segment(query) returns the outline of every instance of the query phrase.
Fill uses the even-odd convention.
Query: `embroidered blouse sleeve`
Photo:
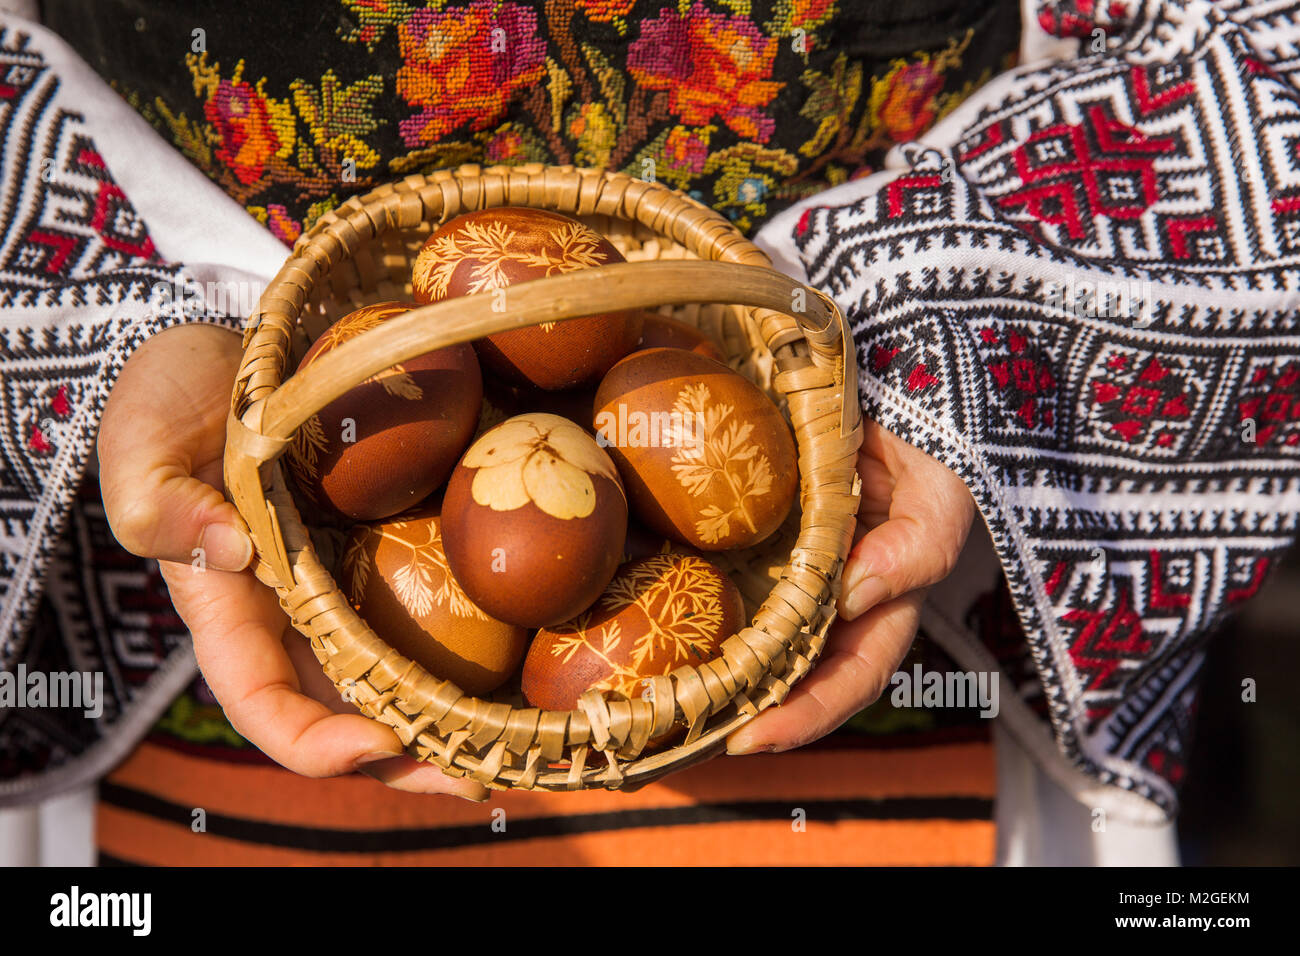
[[[859,352],[862,403],[870,416],[948,465],[969,484],[991,533],[1044,687],[1056,740],[1067,758],[1103,782],[1122,784],[1173,812],[1178,772],[1140,741],[1195,689],[1202,640],[1230,611],[1256,593],[1274,561],[1295,539],[1300,503],[1300,257],[1300,53],[1300,6],[1294,3],[1078,2],[1040,4],[1022,48],[1038,59],[991,82],[923,139],[895,150],[885,171],[803,202],[772,223],[760,237],[777,259],[833,294],[851,316]]]
[[[0,216],[0,439],[0,670],[12,667],[25,651],[28,628],[45,584],[44,578],[92,453],[104,404],[127,358],[146,338],[174,324],[204,322],[238,329],[264,279],[251,271],[279,244],[172,150],[53,35],[32,24],[0,16],[0,185],[6,198]]]

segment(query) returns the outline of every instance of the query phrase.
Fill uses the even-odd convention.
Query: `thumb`
[[[214,486],[187,474],[175,465],[147,464],[141,459],[127,459],[120,466],[106,469],[101,463],[101,487],[110,526],[121,545],[136,555],[227,571],[240,571],[249,565],[254,551],[242,517]]]
[[[947,557],[925,525],[909,516],[892,518],[867,532],[855,545],[845,565],[839,611],[845,620],[852,620],[871,608],[941,580],[951,569]]]
[[[197,326],[170,330],[145,343],[127,362],[104,408],[98,445],[101,491],[109,524],[121,545],[136,555],[230,571],[243,570],[252,559],[253,549],[244,520],[219,490],[228,398],[238,360],[238,339],[225,330]]]
[[[841,615],[850,621],[876,605],[937,583],[953,571],[973,520],[974,503],[964,484],[937,462],[921,482],[904,481],[896,487],[888,519],[867,531],[854,546],[844,567],[840,605]]]

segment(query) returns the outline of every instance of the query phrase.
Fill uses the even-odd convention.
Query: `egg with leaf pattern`
[[[424,242],[412,266],[413,297],[421,303],[492,291],[498,295],[502,311],[510,310],[509,288],[512,284],[623,262],[625,258],[606,238],[576,219],[558,213],[526,207],[496,207],[463,214],[442,225]],[[479,340],[474,344],[485,367],[511,383],[555,390],[595,384],[611,366],[635,347],[642,331],[642,313],[619,311],[506,331]]]
[[[473,435],[482,404],[482,378],[474,350],[467,343],[439,349],[388,368],[355,387],[314,414],[296,431],[285,458],[295,486],[312,501],[353,519],[368,520],[387,517],[418,504],[443,484]],[[300,371],[343,343],[415,307],[411,302],[383,302],[359,308],[336,321],[313,344],[299,364]]]
[[[720,362],[725,362],[725,356],[715,342],[697,328],[683,321],[655,312],[642,312],[643,318],[642,333],[636,347],[637,351],[654,348],[677,348],[695,352]]]
[[[627,503],[615,466],[591,435],[569,420],[542,412],[515,416],[486,431],[471,445],[450,478],[443,503],[446,554],[453,574],[476,604],[495,617],[527,628],[566,621],[592,604],[615,573],[623,550],[627,526]]]
[[[790,512],[798,490],[797,451],[791,429],[770,399],[753,383],[724,364],[694,352],[668,347],[635,352],[613,367],[597,390],[593,422],[599,442],[616,462],[636,518],[652,530],[703,551],[719,551],[754,546],[777,530]]]
[[[485,694],[502,684],[516,669],[527,646],[527,629],[492,618],[472,601],[451,572],[443,546],[441,518],[437,507],[426,507],[383,522],[359,524],[352,529],[344,549],[339,582],[353,605],[377,634],[397,652],[421,664],[436,677],[453,682],[469,695]]]
[[[531,705],[547,709],[572,710],[583,693],[592,689],[627,699],[648,693],[645,678],[666,675],[681,666],[703,664],[719,656],[722,643],[744,625],[744,608],[739,590],[722,571],[704,558],[678,552],[665,552],[622,565],[593,607],[562,625],[539,629],[526,656],[522,674],[522,690]]]

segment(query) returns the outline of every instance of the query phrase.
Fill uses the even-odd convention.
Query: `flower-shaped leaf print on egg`
[[[496,511],[511,511],[532,503],[546,514],[559,519],[585,518],[593,513],[596,503],[596,490],[590,476],[603,475],[621,488],[616,469],[611,459],[582,428],[566,419],[551,414],[535,413],[515,417],[488,431],[469,449],[462,462],[465,467],[477,469],[470,489],[475,502]]]

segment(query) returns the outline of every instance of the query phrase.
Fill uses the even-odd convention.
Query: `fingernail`
[[[250,536],[240,529],[230,524],[209,524],[202,533],[201,548],[206,564],[214,569],[226,571],[240,571],[247,567],[253,557],[253,545]]]
[[[844,595],[841,601],[842,618],[852,620],[879,603],[889,596],[889,589],[884,579],[877,576],[870,576],[858,583]]]
[[[841,583],[841,594],[846,595],[852,592],[856,587],[867,575],[869,568],[866,562],[850,560],[845,568]]]
[[[403,755],[399,752],[372,752],[361,755],[354,762],[354,766],[357,767],[386,759],[390,759]]]
[[[744,740],[738,742],[729,740],[727,744],[727,754],[739,756],[773,752],[775,748],[775,743],[760,743],[756,741]]]
[[[464,792],[456,792],[454,795],[468,801],[480,804],[489,801],[490,793],[485,787],[481,787],[481,796],[478,791]]]

